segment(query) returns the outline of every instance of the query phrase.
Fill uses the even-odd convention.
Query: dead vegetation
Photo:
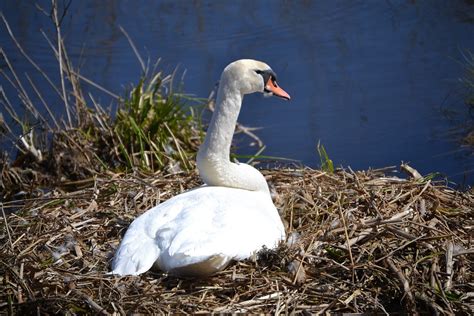
[[[40,197],[22,202],[12,201],[2,204],[0,278],[0,312],[11,314],[81,314],[86,313],[95,314],[235,312],[296,313],[376,313],[473,314],[473,255],[472,235],[474,196],[472,192],[462,193],[423,178],[408,180],[386,175],[381,171],[356,172],[341,170],[331,173],[308,169],[269,170],[264,173],[277,192],[275,202],[287,224],[288,242],[275,251],[263,250],[256,259],[235,263],[217,275],[204,280],[180,279],[155,271],[136,277],[119,278],[106,275],[111,257],[128,225],[135,217],[161,201],[200,184],[196,173],[178,175],[110,174],[89,179],[90,188],[68,193],[59,189],[44,194]]]

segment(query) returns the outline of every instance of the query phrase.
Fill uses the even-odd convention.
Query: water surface
[[[354,169],[376,168],[408,162],[422,173],[440,172],[458,183],[474,184],[474,158],[470,151],[462,149],[449,133],[455,124],[442,113],[447,109],[466,114],[463,104],[463,88],[458,79],[464,75],[461,52],[467,49],[474,51],[474,7],[470,1],[179,1],[72,1],[62,26],[68,51],[75,64],[80,66],[82,74],[118,94],[122,93],[125,85],[138,81],[140,67],[126,39],[119,29],[120,24],[127,31],[143,55],[154,59],[161,57],[163,70],[172,71],[178,64],[186,70],[185,91],[205,98],[213,88],[223,68],[231,61],[242,58],[260,59],[271,65],[279,77],[279,83],[293,97],[290,103],[275,98],[269,99],[257,95],[247,96],[239,119],[244,125],[264,127],[258,133],[267,147],[263,154],[291,158],[313,167],[320,163],[315,148],[319,140],[323,144],[336,165],[350,166]],[[40,28],[52,34],[52,23],[29,1],[6,0],[0,6],[18,39],[31,56],[48,74],[57,79],[57,65],[47,43],[40,33]],[[0,29],[1,44],[20,74],[33,71],[16,50],[2,25]],[[45,95],[51,103],[58,102],[56,96],[45,87]],[[8,93],[13,93],[2,77],[0,83]],[[107,105],[109,101],[104,94],[99,100]],[[33,78],[41,86],[41,77],[35,74]]]

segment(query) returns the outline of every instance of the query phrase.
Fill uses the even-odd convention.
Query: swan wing
[[[112,270],[109,274],[124,275],[138,275],[147,271],[151,268],[160,255],[160,250],[154,240],[141,233],[140,229],[129,229],[114,257],[112,264]]]
[[[210,187],[201,189],[195,200],[197,204],[185,208],[173,224],[180,223],[180,227],[170,227],[170,230],[177,230],[172,239],[168,238],[169,244],[163,248],[162,259],[171,259],[164,263],[165,269],[197,263],[214,257],[227,258],[226,264],[233,259],[242,259],[247,258],[263,246],[274,248],[285,235],[283,225],[276,209],[271,200],[265,193],[222,187]],[[166,266],[166,263],[171,263],[174,267]]]
[[[155,262],[163,271],[173,271],[179,268],[193,266],[212,272],[218,271],[227,265],[230,260],[246,258],[263,246],[274,247],[284,236],[284,229],[276,209],[268,196],[263,193],[223,187],[203,187],[179,195],[149,210],[134,221],[130,226],[117,252],[112,265],[114,274],[124,275],[128,274],[137,275],[150,269]],[[212,266],[201,265],[208,261]]]
[[[180,213],[183,207],[189,200],[191,191],[172,198],[163,203],[156,206],[141,215],[132,222],[121,242],[112,262],[112,270],[109,274],[126,275],[138,275],[149,270],[160,257],[162,250],[166,248],[168,240],[172,238],[173,232],[173,221]]]

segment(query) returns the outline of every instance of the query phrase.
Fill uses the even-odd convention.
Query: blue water
[[[264,154],[295,159],[315,168],[320,163],[315,148],[319,140],[323,144],[336,165],[350,166],[354,169],[376,168],[408,162],[422,173],[440,172],[459,184],[474,185],[474,157],[471,150],[465,150],[450,133],[457,124],[444,113],[454,111],[461,120],[468,115],[463,100],[465,90],[459,80],[464,74],[462,51],[474,50],[474,6],[470,1],[185,1],[73,1],[63,21],[62,28],[69,54],[84,75],[119,95],[129,83],[137,82],[140,72],[140,66],[119,26],[128,32],[143,56],[155,60],[162,57],[161,68],[170,72],[178,65],[187,72],[184,78],[185,91],[206,98],[215,85],[223,68],[231,61],[242,58],[260,59],[268,63],[278,75],[280,85],[293,97],[290,102],[254,95],[246,97],[240,120],[244,125],[263,127],[257,133],[267,146]],[[48,18],[29,1],[3,0],[0,6],[19,41],[35,61],[57,81],[58,77],[57,64],[39,29],[53,35],[53,27]],[[0,43],[20,74],[34,72],[17,51],[2,24],[0,30]],[[58,103],[57,97],[44,86],[45,96],[51,103]],[[0,77],[0,84],[11,96],[12,90],[4,79]],[[107,106],[111,101],[102,94],[99,101]],[[36,73],[33,77],[40,87],[45,84]],[[50,1],[39,1],[46,9]],[[256,151],[246,148],[241,153]]]

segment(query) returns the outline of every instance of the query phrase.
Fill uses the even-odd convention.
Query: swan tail
[[[129,275],[138,275],[151,269],[153,265],[160,255],[160,251],[154,240],[150,238],[141,236],[143,238],[125,238],[120,245],[116,253],[112,263],[112,270],[109,274],[122,276]],[[134,235],[129,237],[135,237]]]

